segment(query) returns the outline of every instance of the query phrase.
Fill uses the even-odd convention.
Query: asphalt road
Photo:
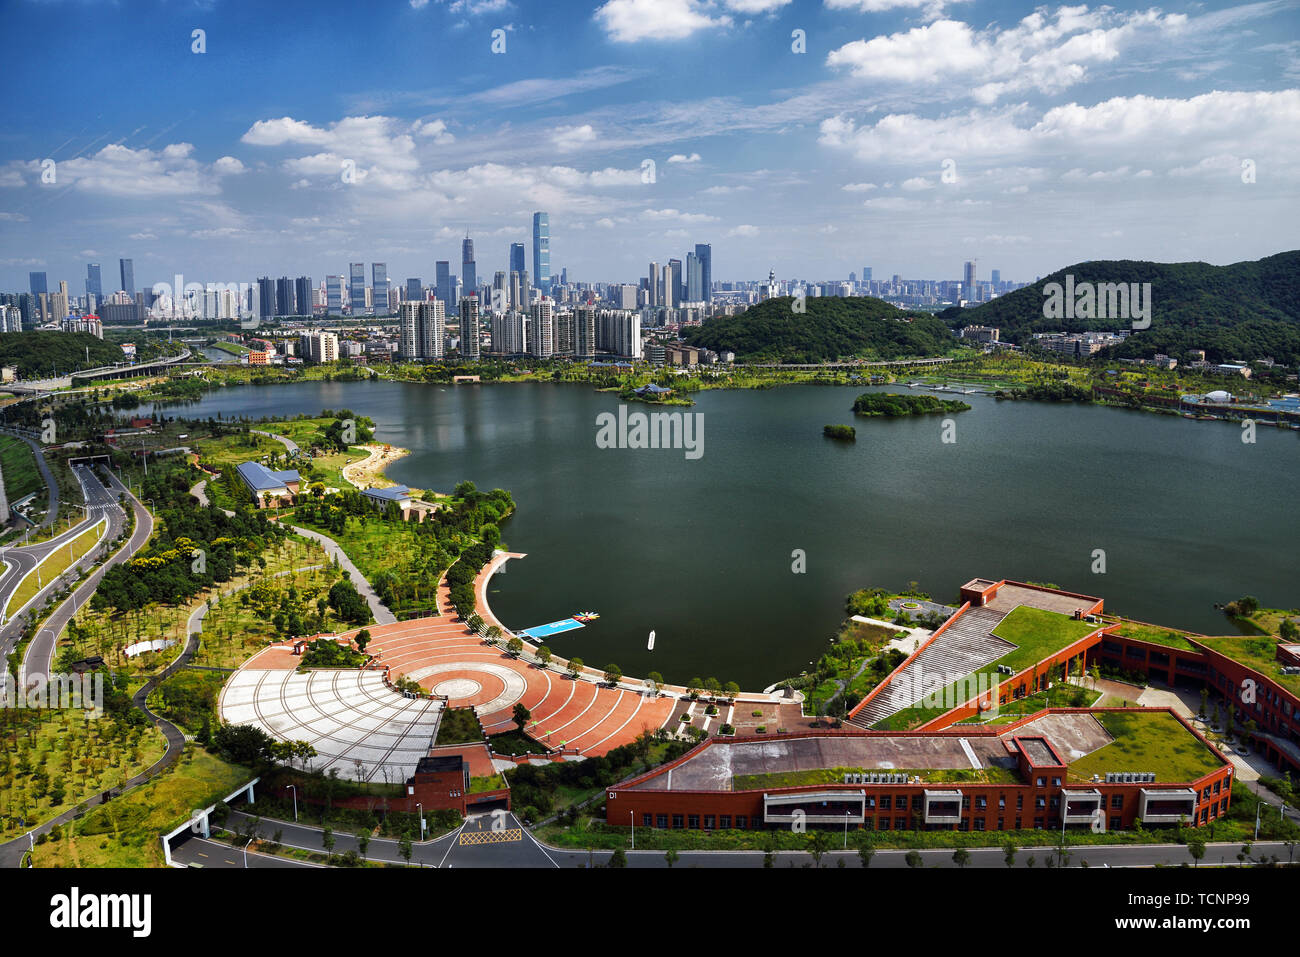
[[[411,867],[542,868],[605,866],[612,855],[609,850],[583,851],[563,850],[542,845],[508,812],[503,821],[503,839],[483,838],[492,832],[491,814],[471,815],[461,828],[430,842],[413,844]],[[1103,845],[1069,848],[1067,867],[1122,868],[1193,864],[1185,844]],[[676,868],[762,868],[765,859],[762,851],[680,851]],[[278,828],[282,844],[324,853],[321,829],[263,818],[258,835],[269,839]],[[969,868],[1006,869],[1004,851],[999,847],[971,849]],[[367,859],[405,865],[395,841],[372,838],[367,849]],[[1209,844],[1202,865],[1237,864],[1241,844]],[[1047,857],[1056,857],[1053,847],[1022,848],[1016,853],[1015,868],[1034,866],[1045,869]],[[628,868],[667,868],[664,851],[627,851]],[[871,861],[870,868],[907,868],[907,850],[878,850]],[[955,868],[952,848],[919,851],[925,868]],[[773,854],[774,868],[813,866],[812,856],[806,852],[780,851]],[[857,851],[830,850],[823,858],[820,866],[838,868],[841,858],[845,867],[861,867]],[[1252,859],[1267,855],[1287,861],[1288,852],[1281,842],[1262,842],[1252,845]],[[354,835],[335,832],[335,855],[359,848]],[[231,811],[228,827],[243,826],[252,818],[241,811]],[[204,866],[233,866],[206,861]]]
[[[38,527],[45,528],[51,527],[57,519],[60,501],[58,485],[44,456],[41,446],[31,437],[16,430],[6,429],[5,433],[16,437],[27,443],[34,452],[36,463],[48,490],[49,500],[45,518],[39,523]]]

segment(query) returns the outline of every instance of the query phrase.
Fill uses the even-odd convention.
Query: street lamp
[[[846,809],[845,814],[844,844],[844,849],[847,850],[847,833],[850,816],[850,811]]]
[[[296,785],[287,785],[293,792],[294,820],[296,824],[298,820],[298,813],[296,799]]]
[[[421,841],[424,841],[425,825],[425,820],[423,817],[421,802],[417,802],[417,809],[420,822],[420,833]]]
[[[629,810],[629,815],[631,822],[631,849],[635,851],[635,819],[633,810]]]

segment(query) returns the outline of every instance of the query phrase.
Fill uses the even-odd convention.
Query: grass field
[[[144,724],[129,728],[109,719],[86,720],[86,712],[73,709],[35,709],[5,712],[4,756],[0,758],[0,839],[7,840],[25,831],[30,825],[50,819],[107,788],[117,786],[159,760],[166,746],[163,737],[154,727]]]
[[[1019,783],[1019,778],[1013,771],[994,766],[980,769],[969,768],[939,769],[886,769],[867,767],[847,767],[825,768],[759,774],[739,775],[733,776],[733,791],[756,790],[801,786],[844,783],[844,775],[851,773],[888,773],[918,776],[926,783]]]
[[[36,867],[165,867],[159,835],[188,820],[191,810],[207,807],[250,779],[251,774],[246,768],[226,762],[200,749],[187,746],[185,754],[173,767],[148,783],[88,812],[82,819],[63,829],[62,838],[37,846],[33,860]]]
[[[1052,655],[1098,629],[1098,625],[1075,620],[1061,614],[1020,605],[1003,619],[994,630],[993,635],[1017,645],[1017,649],[1009,653],[994,663],[1008,666],[1018,672]]]
[[[49,555],[30,573],[21,582],[11,598],[6,610],[6,617],[10,617],[20,609],[45,586],[66,570],[95,546],[106,529],[107,518],[98,523]]]
[[[34,452],[23,440],[12,436],[0,435],[0,465],[3,469],[5,493],[10,504],[32,493],[44,490],[44,483],[37,465]],[[46,495],[41,495],[35,500],[39,503],[46,501]]]
[[[1300,695],[1300,675],[1281,673],[1281,665],[1276,658],[1277,640],[1266,636],[1221,636],[1201,639],[1206,646],[1266,676],[1295,694]]]
[[[1073,780],[1088,781],[1093,774],[1102,775],[1114,771],[1155,772],[1157,783],[1184,783],[1192,781],[1222,766],[1222,762],[1175,718],[1166,712],[1108,712],[1096,715],[1099,721],[1115,741],[1069,764],[1069,774]]]

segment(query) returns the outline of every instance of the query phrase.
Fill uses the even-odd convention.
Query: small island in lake
[[[843,425],[824,425],[823,434],[827,437],[840,440],[851,441],[855,441],[856,435],[856,431],[853,426]]]
[[[853,412],[858,415],[871,416],[898,416],[939,413],[951,413],[971,410],[969,404],[956,400],[942,400],[930,395],[908,395],[883,392],[879,393],[864,393],[858,397],[853,406]]]

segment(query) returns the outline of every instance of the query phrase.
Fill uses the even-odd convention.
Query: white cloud
[[[683,223],[709,223],[718,221],[718,217],[705,214],[683,212],[673,208],[665,209],[646,209],[641,212],[641,217],[646,220],[655,221],[671,220]]]
[[[728,195],[741,192],[747,192],[752,191],[752,187],[745,185],[716,185],[704,189],[700,192],[707,195]]]
[[[219,179],[223,175],[242,171],[242,164],[230,157],[225,157],[208,166],[192,158],[193,146],[188,143],[175,143],[156,151],[146,149],[135,150],[118,144],[109,144],[92,155],[58,161],[55,170],[58,185],[68,185],[79,191],[118,197],[142,198],[213,194],[220,192]],[[38,181],[41,171],[40,160],[11,162],[0,179],[10,179],[27,171]]]
[[[13,222],[29,222],[29,217],[22,213],[0,212],[0,221]]]
[[[726,16],[711,17],[704,10],[704,5],[694,0],[608,0],[595,11],[594,17],[613,42],[629,43],[644,40],[674,40],[686,38],[699,30],[731,24],[731,18]]]
[[[748,224],[742,224],[733,228],[725,234],[729,237],[752,237],[759,235],[759,229],[755,226]]]
[[[853,192],[862,192],[874,190],[878,188],[876,184],[872,183],[850,183],[841,187],[842,191]]]
[[[560,127],[552,133],[551,140],[553,147],[560,152],[571,152],[579,149],[595,140],[597,136],[591,124],[581,124],[583,125]]]
[[[701,154],[694,152],[688,155],[684,154],[673,154],[668,158],[667,162],[671,164],[687,164],[696,163],[701,161]]]
[[[1180,14],[1161,15],[1157,10],[1119,14],[1106,7],[1090,12],[1086,6],[1058,8],[1053,16],[1040,9],[1006,30],[993,26],[980,32],[963,22],[945,19],[905,31],[847,43],[827,55],[828,66],[845,69],[857,78],[925,86],[970,83],[973,97],[979,102],[990,103],[1006,95],[1031,90],[1049,93],[1058,92],[1086,80],[1090,66],[1114,62],[1134,43],[1170,38],[1184,28],[1189,18]]]
[[[900,184],[901,188],[906,191],[920,191],[934,188],[935,184],[934,182],[924,177],[914,177],[905,180]]]
[[[440,119],[428,121],[417,121],[410,130],[415,137],[432,139],[435,144],[440,145],[450,144],[455,141],[455,136],[448,131],[446,123]]]
[[[726,7],[738,13],[751,15],[769,13],[791,4],[792,0],[724,0]]]

